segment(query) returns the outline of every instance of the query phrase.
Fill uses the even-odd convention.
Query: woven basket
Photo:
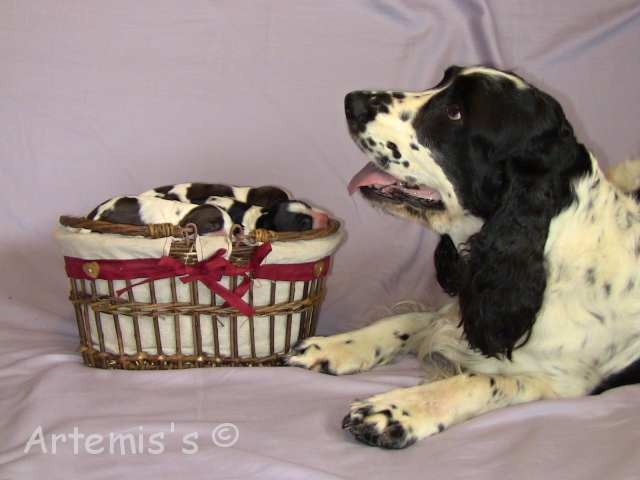
[[[296,342],[314,334],[320,305],[324,298],[331,256],[343,238],[339,223],[332,219],[326,229],[303,232],[277,232],[257,230],[247,237],[224,238],[226,249],[209,248],[205,244],[210,236],[198,236],[194,226],[178,227],[168,224],[140,226],[115,224],[75,217],[63,216],[56,234],[65,254],[66,271],[70,281],[70,300],[74,307],[80,339],[80,349],[84,363],[93,367],[137,370],[224,366],[244,366],[281,365],[283,357]],[[121,244],[128,255],[126,260],[110,258],[110,252]],[[267,262],[274,255],[286,259],[284,264]],[[158,244],[164,253],[157,254]]]

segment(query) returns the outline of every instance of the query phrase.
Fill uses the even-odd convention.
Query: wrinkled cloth
[[[411,358],[358,376],[332,377],[295,369],[210,369],[164,372],[110,372],[81,366],[62,256],[50,235],[60,214],[82,214],[112,195],[138,192],[159,185],[189,181],[281,185],[344,221],[348,238],[337,254],[317,329],[323,334],[353,329],[385,314],[389,305],[410,298],[432,306],[444,301],[433,275],[432,253],[438,237],[419,226],[378,213],[357,196],[349,198],[346,184],[367,162],[348,136],[343,113],[343,95],[354,89],[420,90],[436,84],[447,65],[487,63],[516,71],[559,98],[579,137],[607,165],[638,154],[640,7],[637,1],[423,0],[295,1],[231,0],[43,1],[0,2],[0,182],[0,266],[0,479],[9,478],[207,478],[503,478],[636,479],[639,471],[640,387],[629,386],[595,397],[534,403],[489,413],[397,453],[359,445],[338,428],[351,400],[420,381],[420,367]],[[45,438],[77,431],[85,435],[136,432],[147,442],[152,434],[165,432],[165,452],[155,455],[73,453],[73,443],[59,443],[57,455],[24,449],[39,425]],[[236,444],[225,449],[210,442],[213,428],[232,422],[241,434]],[[182,453],[182,436],[199,433],[197,453]]]

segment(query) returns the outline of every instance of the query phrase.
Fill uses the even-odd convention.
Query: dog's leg
[[[439,432],[457,423],[486,412],[502,407],[557,396],[549,381],[539,377],[463,374],[429,384],[414,387],[397,389],[352,403],[349,414],[343,419],[343,428],[349,431],[359,440],[367,444],[384,448],[397,449],[406,447],[418,440]]]
[[[438,312],[421,312],[401,314],[382,319],[369,326],[353,331],[327,337],[312,337],[304,340],[294,347],[291,353],[287,358],[287,364],[335,375],[349,374],[369,370],[375,366],[387,363],[398,354],[413,349],[418,332],[432,324],[435,319],[441,318],[447,308],[445,307]]]

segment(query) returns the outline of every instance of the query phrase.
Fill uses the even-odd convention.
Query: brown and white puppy
[[[219,184],[196,182],[185,183],[172,185],[167,185],[143,192],[140,196],[150,196],[157,197],[169,200],[175,200],[187,203],[202,204],[212,197],[220,197],[231,198],[236,200],[253,206],[268,207],[290,200],[290,194],[281,188],[272,186],[248,187],[242,187],[225,184]]]
[[[94,220],[101,220],[120,224],[141,225],[167,223],[179,226],[185,226],[190,223],[196,225],[199,234],[203,235],[212,234],[224,234],[230,230],[233,223],[227,212],[214,205],[198,205],[148,196],[120,196],[111,199],[103,203],[90,212],[87,218]]]

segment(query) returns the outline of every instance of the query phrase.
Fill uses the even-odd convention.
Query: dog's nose
[[[345,113],[350,129],[354,132],[360,132],[364,131],[366,124],[374,118],[376,113],[375,109],[370,101],[371,95],[367,92],[359,91],[355,91],[346,95],[344,100],[345,108]]]
[[[346,95],[345,100],[345,110],[346,116],[349,121],[355,120],[367,113],[367,108],[368,96],[364,93],[359,91],[355,91],[350,93]]]

